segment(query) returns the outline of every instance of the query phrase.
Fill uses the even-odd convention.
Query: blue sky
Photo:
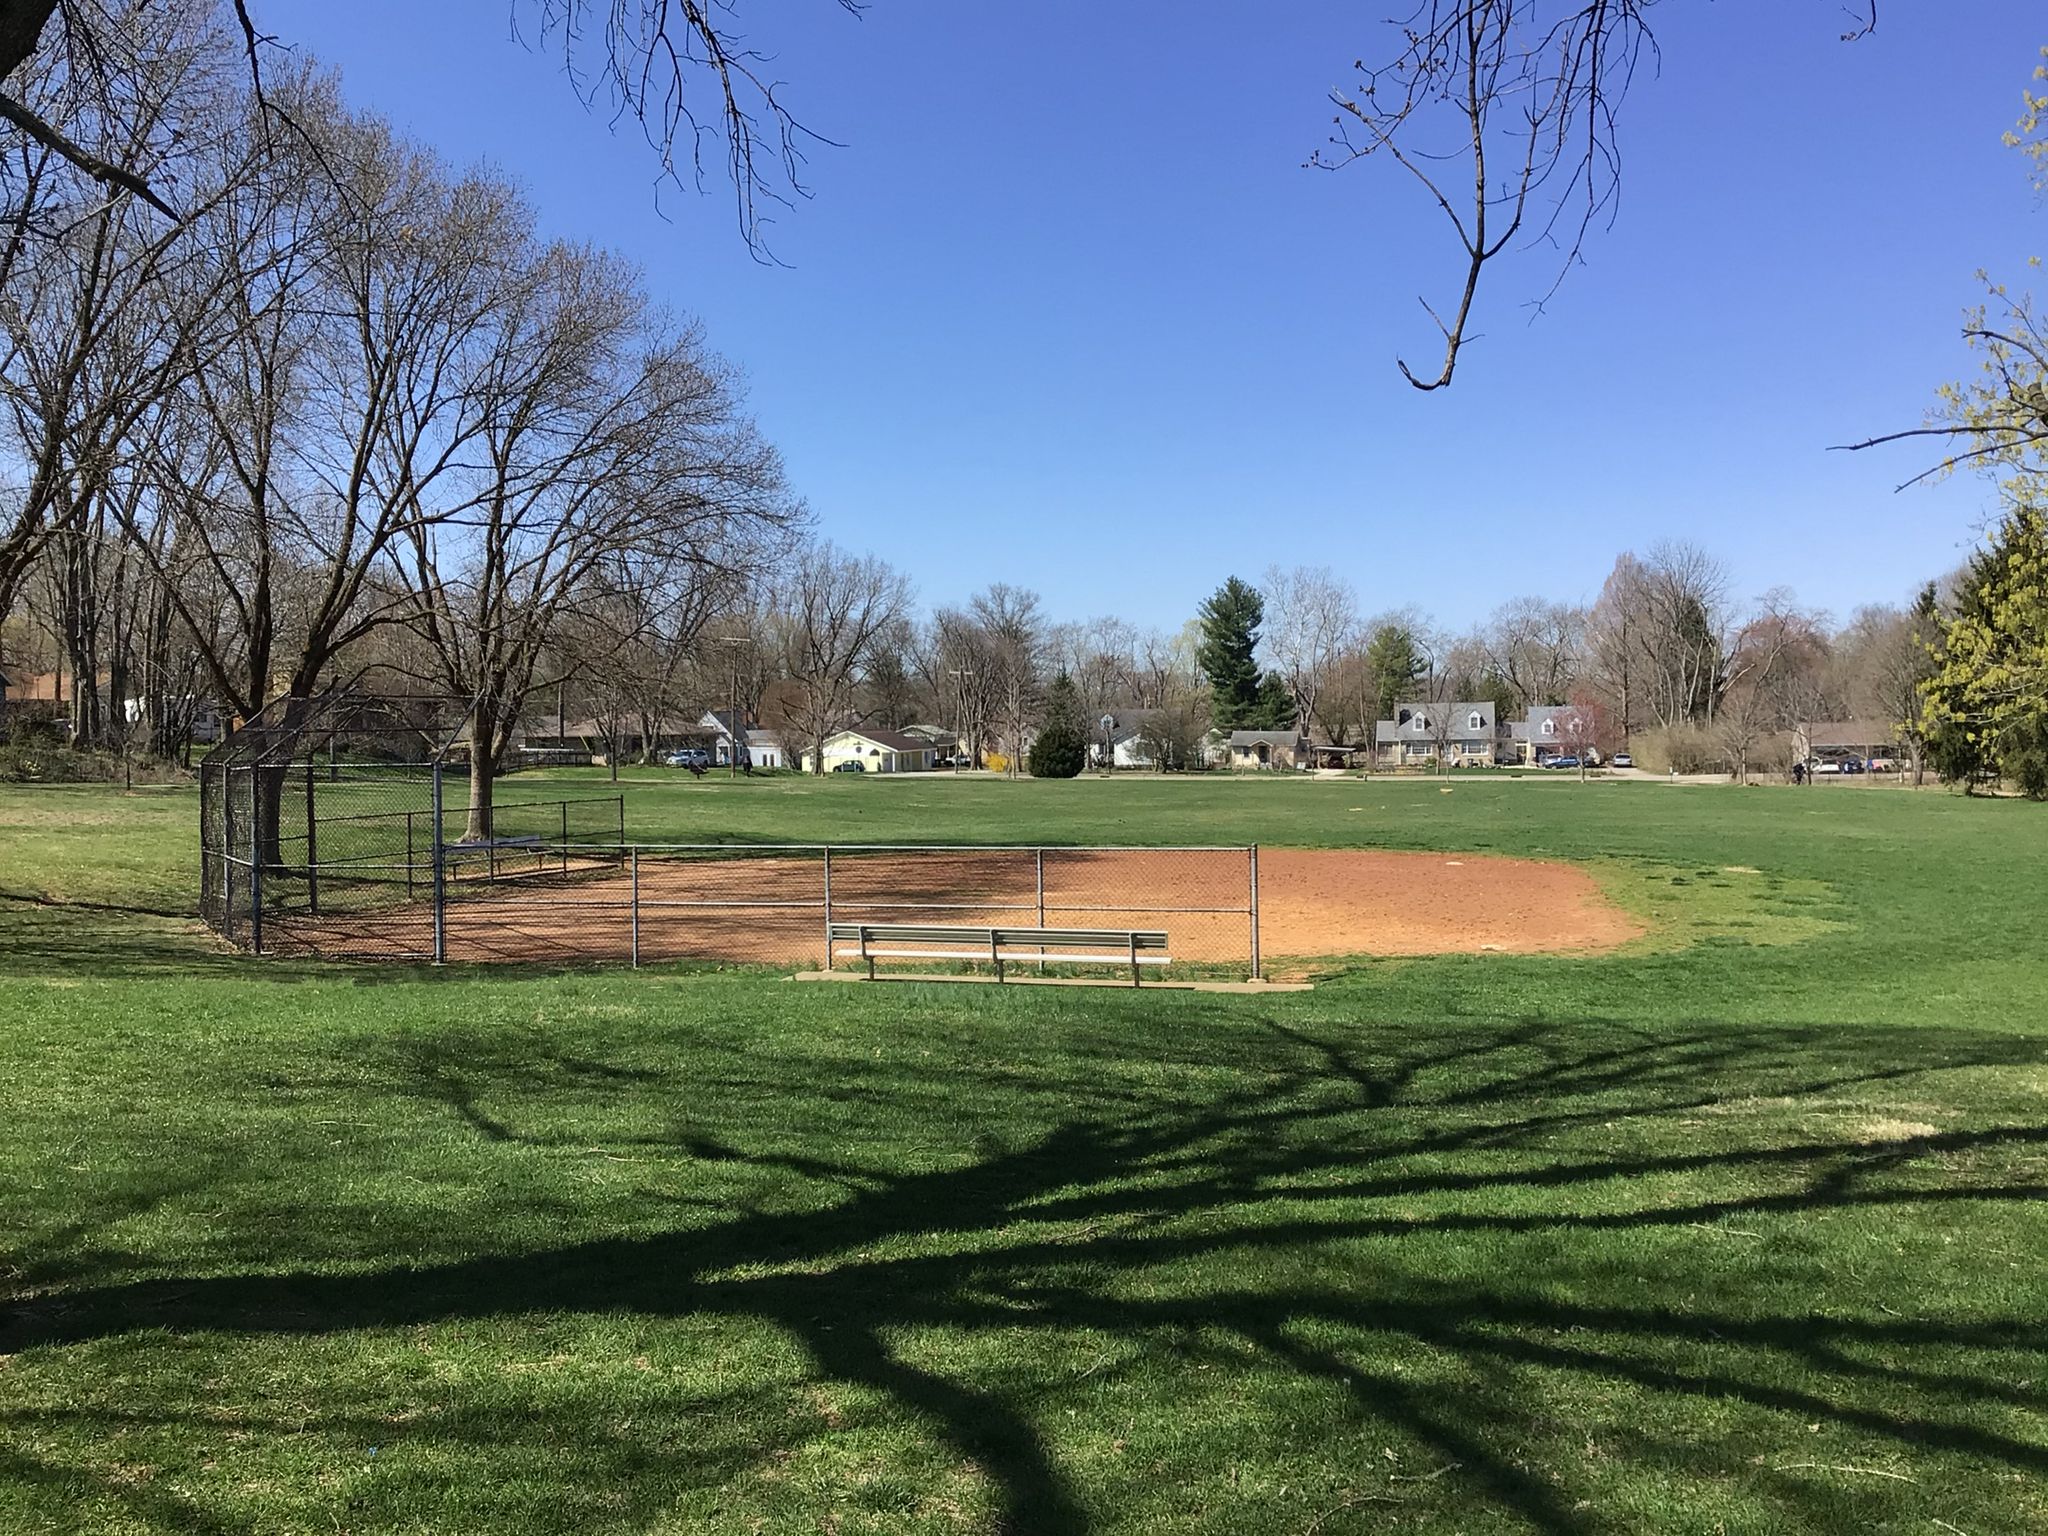
[[[1553,275],[1539,254],[1494,274],[1454,387],[1422,396],[1397,378],[1393,357],[1434,358],[1417,293],[1443,294],[1454,256],[1431,209],[1377,163],[1330,175],[1300,168],[1330,129],[1326,94],[1358,56],[1385,52],[1380,4],[878,0],[857,20],[829,0],[754,0],[742,8],[805,119],[846,146],[813,155],[814,198],[782,214],[771,235],[784,267],[756,264],[737,236],[728,188],[655,194],[655,162],[630,123],[615,130],[578,106],[553,60],[511,42],[506,0],[355,0],[347,6],[275,6],[262,21],[342,72],[348,95],[458,160],[488,159],[526,184],[547,230],[611,244],[641,264],[657,297],[702,319],[712,344],[746,370],[752,407],[829,536],[908,570],[925,602],[953,601],[994,579],[1036,587],[1059,618],[1108,613],[1176,627],[1223,577],[1281,564],[1329,564],[1355,583],[1368,610],[1413,605],[1461,627],[1522,592],[1590,601],[1619,551],[1680,535],[1720,553],[1744,596],[1781,584],[1842,619],[1861,601],[1894,600],[1961,560],[1994,504],[1990,486],[1971,479],[1893,494],[1924,463],[1911,448],[1849,456],[1827,446],[1919,422],[1937,383],[1971,367],[1956,333],[1981,266],[2019,283],[2044,231],[2021,164],[2001,143],[2048,28],[2033,2],[1885,4],[1875,36],[1844,46],[1842,8],[1828,0],[1689,0],[1654,11],[1663,64],[1628,100],[1620,218],[1533,324],[1525,307]]]

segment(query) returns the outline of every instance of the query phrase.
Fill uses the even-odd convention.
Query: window
[[[1543,734],[1547,736],[1555,736],[1558,724],[1554,718],[1546,718],[1542,723],[1541,729]]]
[[[1484,729],[1484,718],[1482,712],[1474,711],[1468,715],[1468,728],[1475,733]]]
[[[1411,722],[1416,730],[1424,732],[1429,731],[1430,723],[1426,715],[1418,714],[1413,716]]]

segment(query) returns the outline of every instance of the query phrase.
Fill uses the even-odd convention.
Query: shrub
[[[1029,753],[1028,764],[1031,775],[1038,778],[1072,778],[1078,776],[1085,765],[1087,749],[1074,688],[1069,677],[1063,671],[1053,684],[1048,696],[1045,722]]]
[[[1727,766],[1723,748],[1710,732],[1700,727],[1680,725],[1639,732],[1629,739],[1636,766],[1653,773],[1697,774],[1724,771]]]

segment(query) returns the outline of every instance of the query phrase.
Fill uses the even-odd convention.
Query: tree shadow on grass
[[[1730,1403],[1914,1453],[1947,1452],[2031,1480],[2048,1477],[2048,1325],[2038,1315],[1886,1315],[1849,1284],[1825,1295],[1797,1289],[1807,1271],[1761,1248],[1746,1281],[1707,1264],[1694,1280],[1641,1271],[1645,1241],[1760,1242],[1751,1222],[1924,1222],[1936,1213],[2038,1209],[2048,1125],[2023,1123],[1871,1133],[1867,1109],[1894,1091],[1937,1092],[1941,1073],[2040,1061],[2023,1039],[1927,1030],[1509,1025],[1447,1029],[1271,1022],[1219,1031],[1161,1071],[1073,1091],[1063,1116],[974,1155],[904,1156],[892,1166],[789,1147],[782,1112],[793,1092],[856,1122],[929,1094],[1000,1096],[1032,1058],[987,1067],[848,1064],[828,1095],[760,1074],[717,1083],[576,1051],[487,1053],[462,1042],[393,1042],[389,1084],[525,1155],[570,1154],[594,1137],[546,1130],[567,1103],[597,1118],[644,1095],[708,1097],[706,1123],[596,1137],[708,1166],[750,1165],[799,1182],[813,1203],[797,1211],[719,1210],[675,1230],[414,1266],[371,1252],[358,1272],[206,1274],[120,1284],[74,1284],[22,1305],[0,1329],[0,1349],[68,1349],[140,1330],[299,1337],[552,1314],[724,1319],[796,1340],[818,1379],[876,1392],[992,1484],[1002,1529],[1068,1536],[1094,1528],[1089,1500],[1048,1439],[1052,1403],[988,1372],[934,1365],[918,1339],[1102,1335],[1151,1358],[1172,1350],[1341,1395],[1352,1416],[1428,1449],[1464,1505],[1545,1533],[1589,1532],[1606,1524],[1530,1443],[1559,1391],[1636,1392],[1664,1404],[1669,1422],[1631,1424],[1636,1451],[1677,1475],[1706,1475],[1687,1413],[1718,1414]],[[1781,1467],[1761,1470],[1755,1493],[1789,1522],[1843,1516]],[[1356,1497],[1397,1503],[1413,1494],[1382,1479]],[[1425,1384],[1405,1368],[1413,1358],[1453,1363]]]

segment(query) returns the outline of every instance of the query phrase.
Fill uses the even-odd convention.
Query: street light
[[[956,775],[960,770],[959,758],[962,754],[959,749],[964,742],[964,736],[956,722],[956,747],[953,766]],[[962,679],[969,678],[977,675],[975,669],[961,668],[948,669],[949,676]],[[956,701],[956,717],[965,710],[964,684]]]
[[[713,643],[735,649],[730,650],[728,745],[729,780],[736,780],[738,773],[738,761],[743,742],[743,723],[740,719],[738,701],[738,688],[739,648],[751,647],[751,637],[743,636],[715,637]]]

